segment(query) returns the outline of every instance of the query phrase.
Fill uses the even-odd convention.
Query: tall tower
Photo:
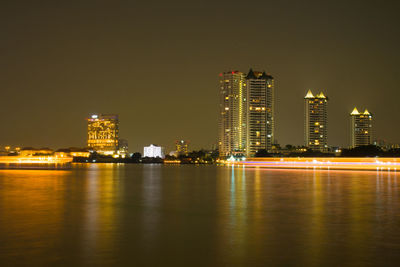
[[[220,100],[219,129],[219,150],[220,156],[227,156],[237,154],[244,154],[246,151],[246,92],[245,77],[244,73],[237,71],[232,71],[230,72],[226,72],[219,74]]]
[[[88,147],[99,153],[99,154],[110,155],[116,154],[119,146],[118,137],[118,126],[119,122],[118,119],[118,115],[99,115],[95,114],[87,119],[88,123],[88,139],[87,141]]]
[[[328,152],[327,135],[327,108],[328,98],[321,92],[315,96],[312,93],[310,89],[304,99],[305,101],[305,121],[304,125],[305,129],[304,131],[305,137],[305,146],[315,151]]]
[[[265,150],[270,151],[274,140],[274,82],[273,77],[263,72],[254,71],[251,69],[246,77],[247,95],[247,141],[246,145],[247,151],[246,156],[253,156],[259,150]]]
[[[356,107],[350,114],[351,128],[351,147],[353,148],[359,146],[368,145],[372,144],[372,115],[366,108],[363,113],[359,113]]]

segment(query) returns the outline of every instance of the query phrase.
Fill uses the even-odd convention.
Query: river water
[[[183,166],[103,164],[82,165],[76,164],[72,170],[0,170],[0,266],[103,266],[325,266],[400,266],[400,176],[393,172],[375,172],[300,170],[275,170],[220,166]]]

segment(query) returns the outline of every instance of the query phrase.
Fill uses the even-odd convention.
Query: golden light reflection
[[[0,227],[5,226],[8,228],[1,230],[3,240],[7,240],[7,246],[16,251],[21,250],[21,236],[26,240],[24,245],[34,245],[28,242],[34,239],[36,247],[43,247],[51,240],[53,246],[57,246],[60,241],[58,237],[61,235],[65,210],[65,200],[62,193],[65,186],[64,179],[71,173],[67,171],[35,170],[0,170]],[[37,255],[38,251],[30,250],[26,250],[21,257],[28,258],[32,256]]]
[[[92,164],[87,171],[86,198],[84,233],[84,237],[83,237],[85,253],[84,254],[84,259],[87,264],[93,264],[94,260],[94,251],[112,251],[115,240],[115,236],[117,229],[117,216],[116,203],[119,197],[118,180],[118,173],[114,173],[118,170],[118,165],[108,164]]]
[[[227,169],[220,168],[221,171],[220,176],[221,178],[217,187],[218,202],[216,206],[222,208],[218,212],[219,215],[220,227],[217,234],[221,236],[220,241],[229,240],[228,248],[226,243],[221,243],[219,247],[220,252],[223,258],[227,252],[232,253],[234,259],[232,263],[236,262],[243,258],[247,252],[243,249],[249,241],[248,238],[249,233],[248,230],[248,214],[249,210],[247,201],[246,174],[246,169],[242,167],[238,168],[232,166]]]
[[[321,172],[314,170],[312,174],[312,186],[311,193],[312,191],[311,208],[311,212],[309,216],[308,225],[309,233],[307,236],[305,249],[305,256],[304,258],[305,262],[304,266],[318,265],[322,263],[319,262],[325,252],[323,246],[317,246],[314,244],[321,244],[324,239],[326,239],[327,234],[326,223],[324,219],[324,215],[326,211],[326,193],[327,195],[326,187],[324,187],[325,184],[321,176]]]
[[[63,164],[72,162],[73,157],[63,157],[43,156],[32,156],[28,157],[12,156],[1,156],[0,159],[0,164],[23,164],[42,163],[59,164]]]
[[[238,165],[244,165],[248,167],[278,168],[283,169],[310,169],[333,170],[368,170],[391,171],[397,171],[400,167],[400,158],[250,158],[245,161],[237,162],[232,162],[229,164]]]
[[[237,168],[231,167],[230,192],[230,198],[229,221],[229,225],[230,235],[232,239],[232,249],[234,249],[238,257],[242,257],[244,252],[244,251],[239,248],[245,247],[247,241],[246,239],[248,235],[247,231],[248,227],[246,226],[248,213],[247,202],[246,179],[245,173],[247,171],[243,168]]]

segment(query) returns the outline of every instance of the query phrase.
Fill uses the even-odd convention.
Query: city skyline
[[[254,14],[241,14],[241,8],[229,5],[199,3],[194,6],[171,4],[161,4],[154,6],[119,3],[113,6],[99,0],[95,6],[75,3],[43,3],[39,5],[23,1],[16,3],[8,3],[2,8],[3,38],[0,51],[2,59],[0,81],[4,100],[0,109],[3,113],[2,124],[7,126],[0,132],[0,143],[4,145],[17,145],[37,147],[84,147],[86,140],[86,115],[93,113],[115,113],[121,117],[120,135],[130,141],[130,151],[141,151],[142,147],[150,143],[164,144],[172,147],[177,137],[190,140],[193,149],[209,148],[216,143],[218,110],[217,87],[220,70],[246,70],[250,68],[272,72],[276,81],[276,139],[281,144],[303,145],[303,104],[301,99],[308,89],[322,89],[331,99],[329,109],[329,145],[349,147],[349,132],[348,113],[356,106],[365,106],[374,111],[374,136],[395,143],[400,142],[397,136],[399,124],[388,120],[400,111],[397,103],[399,78],[397,64],[400,54],[398,50],[399,38],[397,31],[398,18],[396,12],[398,3],[386,3],[379,6],[338,1],[321,5],[315,0],[305,4],[262,2]],[[238,38],[232,33],[245,30],[251,38]],[[269,9],[269,16],[261,16]],[[269,34],[260,34],[263,29]]]
[[[2,2],[0,10],[0,97],[0,262],[2,266],[322,266],[397,266],[400,259],[400,175],[400,125],[398,121],[400,90],[400,33],[400,1],[337,0],[279,1],[129,1],[89,0],[81,1],[19,0]]]
[[[310,98],[317,100],[324,99],[326,104],[328,99],[322,92],[314,96],[311,90],[308,90],[306,95],[304,98],[305,102],[304,109],[304,131],[303,133],[304,137],[303,146],[311,148],[311,149],[323,152],[328,152],[329,148],[334,146],[328,143],[327,138],[327,126],[324,130],[324,135],[323,139],[324,149],[316,149],[315,144],[308,144],[311,137],[309,135],[309,128],[311,129],[309,125],[310,118],[309,117],[310,112],[315,113],[310,110],[308,102]],[[264,72],[258,72],[254,71],[250,68],[249,74],[245,74],[239,71],[230,71],[223,73],[219,73],[220,81],[224,79],[225,75],[232,75],[231,79],[236,78],[240,76],[241,81],[239,82],[244,84],[244,87],[248,87],[242,92],[247,96],[242,96],[245,98],[249,98],[249,93],[248,91],[249,87],[246,83],[250,82],[252,78],[249,78],[250,72],[253,76],[255,72],[257,77],[261,77],[265,74],[270,85],[267,86],[272,87],[271,99],[267,100],[272,103],[272,112],[269,118],[270,120],[272,117],[272,123],[273,125],[271,129],[267,129],[268,132],[274,133],[274,124],[273,120],[274,114],[273,110],[274,108],[274,102],[275,102],[273,97],[274,93],[274,82],[273,77],[268,74]],[[117,152],[118,144],[119,141],[123,140],[126,144],[124,144],[124,149],[129,147],[127,145],[128,140],[124,139],[119,139],[118,128],[119,123],[118,114],[90,114],[86,119],[89,123],[92,121],[102,120],[108,117],[115,117],[117,124],[117,135],[115,136],[117,139],[117,144],[112,151]],[[352,117],[350,125],[350,140],[349,145],[339,146],[342,147],[348,147],[350,148],[355,147],[354,126],[354,115],[365,114],[371,118],[371,115],[366,108],[364,113],[358,113],[357,108],[354,108],[350,115]],[[246,115],[244,115],[242,119],[249,122],[249,116],[247,112],[251,113],[251,109],[250,106],[247,106],[247,103],[243,102],[243,110],[246,110]],[[249,132],[248,127],[246,127],[242,130],[247,133],[243,135],[242,146],[247,148],[248,144],[248,139],[246,138]],[[324,125],[328,124],[327,108],[325,106],[323,109],[323,115],[320,120],[324,121]],[[374,140],[378,142],[382,142],[382,139],[373,138],[372,133],[368,133],[368,144],[372,144]],[[88,130],[86,142],[87,146],[81,146],[90,149],[92,145],[91,145],[89,140],[91,139],[89,132],[90,128]],[[271,141],[266,142],[267,147],[274,144],[282,145],[282,144],[276,142],[274,143],[274,138],[268,137]],[[218,148],[218,142],[211,145],[211,147],[201,147],[201,149],[209,149]],[[254,150],[252,154],[246,153],[246,148],[241,152],[238,150],[236,151],[245,154],[248,156],[254,155],[254,153],[258,150]],[[174,146],[170,144],[163,145],[172,151],[173,150],[169,148]],[[366,145],[365,142],[360,145]],[[17,144],[13,146],[19,147]],[[175,146],[176,148],[176,142],[179,141],[175,141]],[[30,147],[28,146],[20,146],[23,147]],[[266,149],[268,152],[271,149]],[[255,80],[259,78],[254,77]],[[302,146],[301,143],[297,145]],[[39,146],[40,147],[44,147],[43,145]],[[268,104],[266,102],[264,105]],[[126,149],[126,153],[128,150]]]

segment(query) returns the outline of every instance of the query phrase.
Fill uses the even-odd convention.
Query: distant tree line
[[[219,151],[217,150],[209,151],[202,149],[201,150],[188,152],[187,154],[183,154],[179,155],[176,157],[167,155],[165,158],[169,160],[180,160],[182,164],[206,163],[213,163],[218,159],[219,155]]]
[[[385,151],[381,147],[373,145],[367,145],[365,146],[360,146],[353,148],[346,149],[342,149],[340,155],[337,157],[400,157],[400,149],[392,149]],[[307,151],[292,151],[284,156],[291,157],[336,157],[335,153],[325,153],[318,151],[314,151],[310,149],[305,150]],[[275,154],[269,153],[263,149],[258,151],[255,155],[255,157],[281,157],[281,154]],[[288,150],[292,150],[297,148],[291,145],[287,145],[286,148]]]
[[[341,156],[344,157],[400,157],[400,149],[396,148],[397,149],[391,149],[386,151],[381,148],[381,147],[373,145],[367,145],[365,146],[361,146],[349,149],[342,149]]]
[[[262,149],[256,152],[255,157],[283,157],[281,156],[290,157],[400,157],[400,149],[391,149],[386,151],[378,146],[372,145],[362,146],[346,149],[342,149],[340,155],[336,155],[333,153],[325,153],[308,149],[304,151],[295,150],[296,147],[290,145],[286,145],[287,150],[293,150],[286,155],[284,155],[277,153],[270,153],[266,150]],[[137,152],[132,154],[130,157],[122,158],[114,158],[110,156],[101,155],[95,152],[87,158],[81,157],[74,157],[74,162],[91,163],[163,163],[163,159],[159,158],[152,158],[142,157],[141,153]],[[202,149],[197,151],[192,151],[186,154],[179,155],[178,157],[168,155],[164,158],[167,160],[180,160],[181,164],[202,164],[215,163],[219,156],[218,150],[208,151]]]

